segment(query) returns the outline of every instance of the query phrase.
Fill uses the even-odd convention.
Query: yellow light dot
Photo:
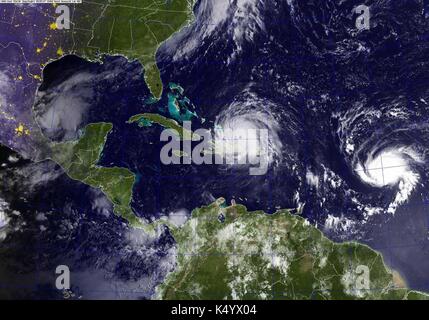
[[[52,30],[56,30],[57,29],[57,25],[55,21],[53,24],[52,22],[49,26],[50,29]]]
[[[25,135],[30,135],[30,130],[27,128],[21,123],[19,123],[19,124],[15,129],[15,131],[16,135],[20,136]]]
[[[59,49],[58,47],[57,54],[58,56],[62,56],[64,53],[61,47]]]
[[[18,127],[15,128],[15,130],[16,134],[20,136],[24,132],[24,128],[22,124],[19,124]]]
[[[41,51],[40,47],[39,49],[38,47],[36,50],[36,53],[40,53]]]

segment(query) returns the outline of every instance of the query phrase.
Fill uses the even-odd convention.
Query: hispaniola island
[[[232,301],[285,300],[429,300],[429,0],[118,0],[0,1],[0,300],[225,300]],[[187,309],[179,304],[170,314],[202,316],[207,310]]]

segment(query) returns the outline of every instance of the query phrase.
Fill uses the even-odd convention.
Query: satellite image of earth
[[[429,299],[429,0],[84,0],[72,1],[0,1],[0,299],[87,299],[258,300]]]

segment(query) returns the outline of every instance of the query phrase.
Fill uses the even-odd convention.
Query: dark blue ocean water
[[[2,260],[0,271],[0,297],[4,298],[47,299],[64,299],[63,292],[55,288],[55,270],[58,265],[66,265],[70,268],[73,298],[97,299],[101,298],[110,299],[126,298],[135,299],[149,299],[154,293],[154,288],[174,266],[173,247],[174,241],[167,230],[161,230],[156,238],[149,238],[140,230],[130,228],[126,222],[113,214],[112,206],[100,191],[68,178],[59,166],[50,161],[35,163],[21,159],[17,162],[9,163],[7,169],[1,167],[0,174],[2,182],[0,198],[8,203],[8,208],[3,208],[10,219],[6,229],[7,237],[2,242],[0,253]],[[19,157],[16,153],[2,146],[0,152],[2,161],[10,156]]]
[[[264,210],[271,213],[278,208],[294,208],[305,203],[302,214],[335,240],[356,239],[369,244],[383,253],[388,264],[401,272],[413,288],[429,290],[429,282],[425,271],[429,265],[427,200],[428,196],[428,176],[427,163],[429,102],[427,4],[417,0],[363,1],[372,8],[371,30],[359,32],[355,30],[353,9],[361,1],[256,1],[241,7],[232,2],[221,20],[215,13],[211,1],[202,0],[195,7],[196,21],[161,46],[157,58],[165,90],[161,100],[153,105],[146,102],[150,95],[144,80],[141,65],[121,57],[104,57],[102,63],[89,62],[75,56],[69,56],[47,65],[39,92],[42,96],[34,107],[38,117],[56,103],[48,94],[83,96],[78,105],[70,105],[69,116],[79,113],[82,117],[76,129],[70,132],[60,127],[42,127],[46,135],[55,140],[77,137],[81,129],[88,123],[106,121],[114,123],[114,130],[109,136],[99,165],[126,167],[135,173],[139,178],[133,189],[132,208],[137,215],[150,219],[183,209],[188,211],[222,197],[244,204],[251,210]],[[250,117],[258,127],[268,129],[274,142],[281,146],[266,175],[250,177],[247,168],[210,165],[161,165],[160,150],[163,145],[159,140],[162,128],[158,126],[142,127],[125,123],[131,116],[143,112],[158,112],[167,105],[168,85],[170,81],[179,84],[195,107],[200,120],[192,122],[197,127],[212,128],[220,121]],[[369,155],[375,156],[389,150],[401,150],[405,147],[419,155],[422,162],[408,157],[408,168],[420,176],[408,200],[393,215],[386,212],[398,193],[399,184],[378,186],[365,183],[356,171],[356,165],[365,162]],[[71,256],[71,261],[93,261],[94,257],[110,257],[112,249],[102,244],[115,236],[102,232],[98,237],[82,229],[72,246],[82,242],[81,233],[86,234],[84,243],[92,242],[96,251],[76,250],[81,257]],[[53,188],[71,194],[70,202],[91,212],[91,205],[78,195],[88,191],[80,184],[62,178],[53,183]],[[124,279],[143,276],[131,270],[141,265],[132,258],[116,265],[115,277],[122,274]],[[329,217],[348,220],[353,227],[328,229],[325,224]],[[81,218],[76,209],[76,218],[90,225],[111,223],[98,216]],[[65,90],[60,86],[76,75],[89,75],[88,80],[73,84]],[[122,235],[124,227],[116,218],[111,231]],[[365,213],[368,208],[380,208],[381,213],[371,217]],[[141,269],[149,273],[156,269],[158,260]],[[61,208],[64,199],[60,198],[52,203],[52,208]],[[348,142],[354,146],[354,152],[347,152]],[[49,193],[42,203],[52,202]],[[167,232],[163,243],[171,244]],[[105,262],[99,268],[106,269],[109,263]],[[118,253],[122,250],[118,240]]]
[[[356,222],[363,218],[362,210],[354,199],[364,206],[387,208],[396,196],[397,188],[375,187],[363,182],[355,170],[356,162],[364,162],[368,154],[407,145],[424,154],[429,141],[424,126],[428,116],[426,102],[428,78],[425,71],[428,46],[424,38],[428,27],[420,1],[391,1],[370,7],[373,17],[371,30],[357,33],[354,27],[356,1],[336,2],[315,1],[290,5],[284,1],[260,2],[246,9],[259,15],[237,27],[234,17],[238,9],[232,5],[224,21],[210,26],[212,12],[208,1],[202,1],[195,7],[197,21],[162,46],[158,54],[158,62],[166,89],[160,103],[148,105],[149,92],[142,78],[140,65],[118,57],[106,57],[103,64],[89,63],[71,56],[49,65],[45,71],[45,82],[39,91],[48,91],[72,75],[84,72],[99,75],[115,69],[115,77],[95,79],[92,88],[95,92],[81,124],[100,121],[114,122],[114,130],[107,142],[100,165],[127,167],[141,177],[134,188],[133,207],[139,216],[153,217],[183,208],[190,210],[221,196],[238,199],[251,209],[262,209],[272,212],[279,207],[293,207],[305,202],[305,215],[314,222],[323,223],[328,214],[336,216],[345,215]],[[129,117],[139,112],[158,112],[167,105],[168,86],[171,81],[180,84],[205,123],[193,122],[196,127],[212,128],[221,113],[239,104],[248,106],[248,110],[263,110],[273,119],[263,123],[282,145],[278,163],[270,167],[267,175],[251,177],[245,169],[216,166],[163,166],[160,161],[160,126],[140,128],[126,123]],[[341,181],[340,188],[324,181],[317,190],[305,180],[309,171],[320,178],[328,173]],[[423,184],[427,181],[427,171],[424,165],[414,163]],[[345,153],[345,139],[352,138],[356,151],[353,155]],[[392,110],[405,113],[402,117],[387,117]],[[198,43],[190,52],[185,49],[192,40]],[[239,31],[245,34],[241,40],[233,36]],[[209,27],[222,32],[203,33]],[[247,29],[251,29],[251,41],[246,38]],[[247,114],[244,107],[238,117]]]

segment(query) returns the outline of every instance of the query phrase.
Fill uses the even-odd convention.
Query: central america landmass
[[[45,141],[32,114],[32,108],[37,90],[42,82],[44,69],[47,64],[65,55],[74,54],[93,61],[102,62],[103,55],[121,55],[131,60],[137,60],[143,65],[145,81],[154,99],[159,99],[163,91],[163,87],[156,61],[156,54],[161,44],[175,33],[191,23],[194,18],[193,9],[195,0],[175,0],[163,1],[143,0],[139,1],[127,0],[94,0],[76,4],[68,4],[70,16],[70,29],[64,29],[56,22],[62,12],[58,4],[23,5],[5,4],[0,5],[0,22],[4,22],[0,34],[0,62],[3,66],[1,73],[2,79],[7,85],[7,90],[2,93],[2,100],[0,104],[0,142],[27,157],[40,160],[43,155],[40,151],[43,147]]]
[[[139,219],[132,211],[130,205],[135,175],[125,168],[104,168],[96,165],[113,125],[109,123],[95,123],[87,126],[79,141],[52,144],[52,156],[65,170],[70,177],[102,190],[114,205],[115,213],[128,220],[133,227],[143,228],[147,232],[153,234],[160,225],[167,225],[177,244],[177,267],[157,289],[157,299],[396,299],[429,299],[428,295],[405,288],[403,279],[396,273],[386,267],[381,254],[358,242],[335,243],[324,236],[322,232],[301,217],[286,210],[280,210],[270,215],[263,212],[248,212],[244,206],[234,204],[227,206],[223,197],[206,207],[195,209],[188,220],[182,225],[176,225],[165,218],[149,224]],[[358,287],[361,266],[367,266],[369,288]],[[170,124],[165,118],[161,118],[160,125],[168,127],[176,127],[177,123]],[[159,119],[146,114],[152,121]]]
[[[161,224],[168,225],[177,242],[178,252],[178,267],[159,288],[159,298],[270,298],[367,299],[427,299],[426,295],[395,286],[394,275],[385,267],[380,254],[358,243],[336,244],[327,239],[314,227],[301,218],[284,211],[271,215],[261,213],[249,213],[241,206],[226,207],[223,200],[194,211],[191,218],[181,227],[175,226],[165,219],[149,224],[139,219],[132,210],[130,204],[135,177],[127,168],[104,168],[97,165],[99,158],[112,127],[110,123],[89,124],[78,141],[54,144],[46,141],[31,116],[31,107],[35,93],[42,80],[43,69],[48,62],[67,54],[76,54],[91,60],[99,60],[103,54],[118,54],[140,61],[144,67],[146,82],[155,98],[159,98],[163,89],[159,71],[156,65],[156,51],[163,42],[193,19],[194,0],[180,0],[162,1],[142,0],[137,7],[135,1],[127,0],[116,1],[96,0],[73,6],[72,28],[68,30],[57,30],[55,6],[44,6],[42,10],[23,7],[13,12],[15,21],[7,24],[2,32],[6,37],[16,36],[14,43],[0,43],[4,62],[13,67],[16,59],[20,64],[20,68],[11,68],[10,79],[15,82],[16,90],[23,88],[22,100],[9,98],[8,104],[0,106],[0,117],[4,125],[1,133],[2,141],[19,152],[29,146],[33,149],[40,142],[44,147],[43,156],[48,156],[62,166],[70,177],[102,190],[113,204],[115,212],[130,222],[134,226],[144,228],[151,233]],[[351,285],[356,277],[347,266],[359,264],[370,265],[371,282],[376,285],[376,290],[361,291]],[[168,120],[152,115],[143,115],[163,126],[176,125]],[[233,262],[229,256],[217,255],[211,253],[226,253],[233,257],[232,253],[244,253]],[[276,244],[270,242],[267,249],[265,240],[275,236]],[[225,222],[218,221],[219,212],[225,215]],[[277,280],[270,285],[269,276],[274,274]],[[15,60],[8,60],[12,53],[17,53]],[[245,277],[249,270],[255,278]],[[237,234],[231,234],[231,229],[238,230]],[[247,267],[244,273],[240,265]],[[297,286],[301,288],[299,293],[295,290]]]

